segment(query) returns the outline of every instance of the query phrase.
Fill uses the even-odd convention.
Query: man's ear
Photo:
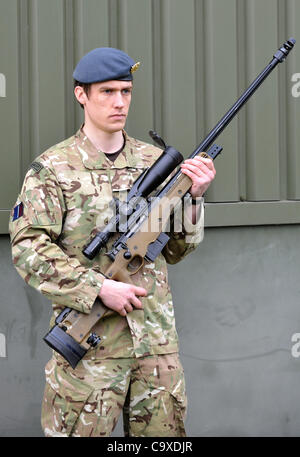
[[[76,98],[80,104],[84,105],[86,101],[86,94],[83,88],[84,87],[78,86],[77,85],[74,89],[74,94]]]

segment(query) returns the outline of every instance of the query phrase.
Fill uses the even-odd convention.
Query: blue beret
[[[107,47],[97,48],[91,51],[81,58],[76,67],[73,73],[73,78],[77,81],[83,83],[90,83],[101,82],[111,80],[123,80],[130,81],[133,79],[132,74],[138,67],[139,63],[135,64],[134,60],[124,52],[118,49]]]

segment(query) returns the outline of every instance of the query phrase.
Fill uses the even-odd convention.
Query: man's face
[[[75,95],[79,102],[84,105],[85,117],[85,122],[93,123],[93,126],[107,133],[113,133],[122,130],[125,125],[131,100],[132,86],[132,81],[122,81],[113,80],[99,83],[95,83],[91,85],[88,97],[80,86],[75,87]]]

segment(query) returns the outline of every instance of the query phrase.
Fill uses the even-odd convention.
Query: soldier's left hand
[[[213,161],[209,159],[197,156],[194,158],[185,160],[181,166],[181,172],[189,176],[192,181],[192,185],[189,191],[193,199],[195,199],[202,196],[209,186],[215,177],[216,173]]]

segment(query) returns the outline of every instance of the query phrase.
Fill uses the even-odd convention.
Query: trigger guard
[[[127,268],[128,272],[132,274],[137,272],[143,265],[144,261],[143,257],[139,255],[135,255],[130,261],[127,265]]]

